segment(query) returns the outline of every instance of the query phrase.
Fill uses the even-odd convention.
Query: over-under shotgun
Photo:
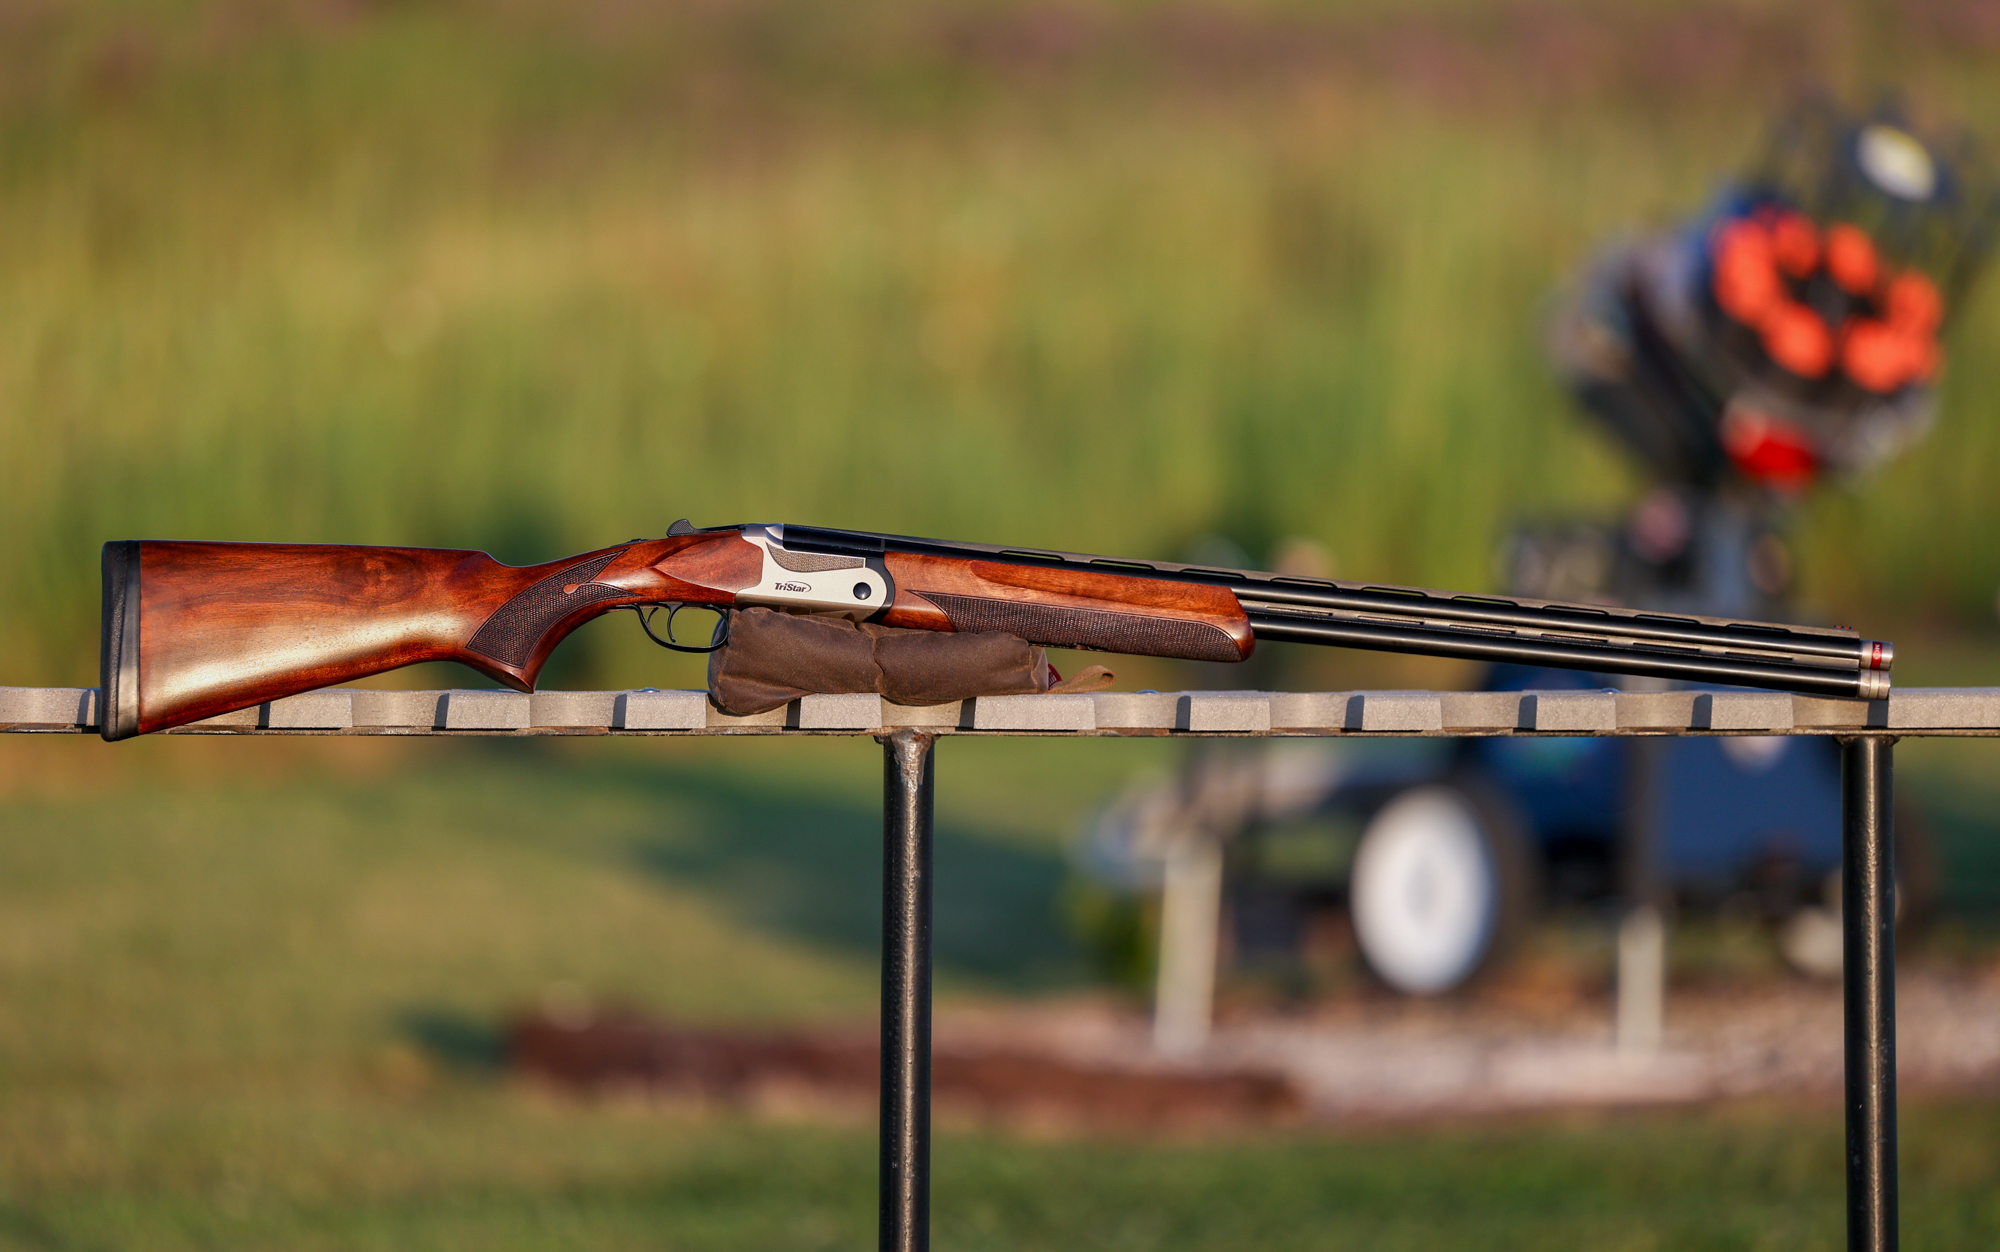
[[[1887,696],[1893,648],[1846,630],[1655,614],[1621,608],[1286,577],[1265,573],[795,526],[753,525],[700,529],[678,522],[663,539],[631,542],[538,566],[512,567],[474,551],[328,545],[120,541],[103,548],[102,733],[109,741],[155,731],[423,661],[455,660],[520,691],[529,691],[552,649],[579,624],[609,610],[663,605],[843,614],[892,626],[956,632],[1007,631],[1043,646],[1210,661],[1245,660],[1259,640],[1313,643],[1872,699]]]

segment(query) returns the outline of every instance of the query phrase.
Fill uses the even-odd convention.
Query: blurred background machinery
[[[1582,408],[1628,456],[1646,485],[1623,517],[1524,521],[1508,536],[1500,564],[1515,594],[1764,619],[1800,618],[1787,522],[1800,497],[1827,482],[1856,483],[1928,430],[1943,353],[1941,337],[1989,248],[1994,184],[1967,138],[1917,127],[1893,103],[1855,114],[1824,97],[1808,97],[1780,118],[1756,159],[1684,227],[1621,241],[1603,252],[1559,303],[1549,340],[1555,365]],[[1172,1049],[1199,1041],[1213,954],[1193,932],[1220,915],[1227,949],[1245,962],[1298,957],[1324,918],[1346,916],[1365,967],[1392,990],[1417,995],[1452,991],[1496,964],[1541,904],[1591,902],[1621,909],[1621,1038],[1647,1047],[1657,1035],[1663,916],[1674,908],[1749,902],[1795,968],[1820,975],[1838,971],[1839,770],[1831,745],[1777,736],[1677,740],[1553,739],[1436,741],[1378,758],[1290,744],[1259,756],[1203,754],[1175,782],[1136,789],[1101,817],[1089,840],[1098,861],[1152,856],[1167,887],[1159,979],[1160,1042]],[[1901,823],[1905,919],[1921,915],[1936,886],[1919,813]],[[1486,674],[1488,690],[1608,687],[1616,680],[1503,665]],[[1217,882],[1220,905],[1202,910],[1175,898]]]

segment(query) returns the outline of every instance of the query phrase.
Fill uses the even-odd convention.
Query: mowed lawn
[[[271,1248],[861,1248],[873,1242],[874,1142],[865,1118],[767,1116],[562,1098],[509,1081],[496,1063],[503,1016],[561,985],[697,1021],[864,1020],[874,1012],[878,749],[863,743],[337,744],[334,751],[243,739],[105,744],[12,738],[0,827],[0,1246],[34,1249]],[[1039,1139],[947,1129],[935,1146],[940,1248],[1824,1248],[1840,1242],[1840,1122],[1828,1103],[1157,1141],[1133,1137]],[[945,744],[938,909],[941,986],[947,998],[1074,987],[1087,973],[1061,932],[1059,836],[1090,796],[1083,776],[1140,767],[1153,745]],[[1906,1247],[1968,1248],[2000,1239],[2000,1100],[1919,1101],[1905,1116]]]

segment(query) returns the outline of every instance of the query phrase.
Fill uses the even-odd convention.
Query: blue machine
[[[1837,747],[1825,738],[1740,737],[1471,739],[1460,742],[1457,769],[1482,779],[1514,805],[1545,866],[1545,881],[1557,894],[1591,896],[1620,889],[1626,829],[1644,824],[1651,832],[1652,871],[1664,892],[1691,903],[1708,903],[1752,891],[1767,914],[1781,914],[1819,895],[1822,881],[1839,866],[1841,846],[1840,774]],[[1500,667],[1486,685],[1493,690],[1593,689],[1590,676],[1569,671]],[[1633,770],[1647,766],[1658,771],[1653,785],[1635,798]]]
[[[1620,903],[1642,894],[1672,908],[1707,909],[1728,901],[1773,924],[1782,953],[1811,973],[1837,968],[1838,950],[1786,937],[1839,935],[1824,925],[1841,856],[1840,770],[1836,744],[1821,737],[1751,736],[1628,738],[1548,736],[1390,742],[1363,749],[1301,742],[1286,751],[1320,754],[1320,786],[1297,786],[1298,762],[1285,771],[1293,781],[1254,800],[1227,850],[1232,949],[1249,961],[1288,960],[1303,951],[1318,915],[1345,910],[1364,964],[1387,986],[1412,995],[1450,991],[1504,958],[1517,934],[1547,907]],[[1603,682],[1569,671],[1496,666],[1484,687],[1490,690],[1602,689]],[[1914,854],[1905,899],[1929,895],[1921,827],[1906,816],[1899,850]]]

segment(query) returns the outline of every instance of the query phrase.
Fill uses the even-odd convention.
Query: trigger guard
[[[649,617],[663,605],[632,606],[647,637],[663,648],[688,654],[706,654],[715,652],[726,646],[729,640],[730,610],[716,606],[696,606],[718,612],[718,625],[707,646],[684,645],[674,640],[673,623],[678,612],[689,606],[684,602],[675,602],[669,606],[669,617],[666,627],[666,638],[662,638],[651,629]]]

